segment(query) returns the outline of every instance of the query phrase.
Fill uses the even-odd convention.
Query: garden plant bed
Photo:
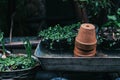
[[[11,54],[11,50],[9,53],[8,50],[6,48],[5,44],[5,40],[3,34],[5,33],[1,32],[0,33],[0,41],[1,45],[0,56],[0,79],[4,79],[15,78],[26,78],[30,76],[31,75],[37,74],[34,72],[36,72],[35,69],[40,65],[39,62],[38,58],[37,58],[34,56],[32,56],[32,46],[28,38],[27,38],[23,40],[23,44],[25,49],[25,54],[23,53],[24,54],[18,53],[14,54],[13,51]],[[15,45],[17,46],[21,45],[19,44],[20,45]],[[32,72],[33,74],[30,73]]]
[[[73,51],[67,51],[65,52],[61,51],[57,51],[53,52],[53,51],[44,50],[40,45],[39,43],[34,54],[38,57],[41,62],[41,65],[44,70],[51,70],[55,71],[53,70],[61,71],[59,70],[66,71],[76,71],[91,72],[119,72],[120,70],[120,50],[114,50],[116,51],[112,50],[110,51],[104,50],[97,50],[97,54],[93,57],[74,57]]]
[[[20,80],[24,79],[22,80],[27,79],[29,78],[30,79],[35,77],[37,69],[38,69],[39,65],[40,64],[36,64],[35,66],[25,69],[20,69],[8,71],[1,71],[0,74],[0,79],[22,79]],[[36,57],[32,56],[32,58],[38,62],[38,59]],[[26,55],[24,54],[19,54],[22,55]]]

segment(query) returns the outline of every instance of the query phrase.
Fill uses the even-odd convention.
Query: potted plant
[[[108,20],[100,29],[98,33],[98,42],[100,43],[98,43],[101,47],[103,49],[119,49],[120,47],[119,43],[120,45],[120,8],[118,8],[116,12],[117,13],[115,13],[111,15],[107,15]]]
[[[4,44],[3,34],[1,31],[0,36],[1,34],[0,39],[0,41],[2,45],[2,49],[0,53],[1,54],[0,61],[0,80],[1,78],[3,79],[8,78],[6,79],[11,78],[18,78],[16,79],[21,78],[27,78],[32,76],[35,77],[32,75],[35,75],[35,71],[39,64],[39,62],[37,58],[33,56],[32,57],[31,49],[31,45],[28,39],[25,40],[24,43],[26,51],[26,54],[8,54],[7,56],[6,50]]]
[[[49,27],[49,28],[39,32],[39,37],[41,37],[41,44],[43,44],[43,47],[47,48],[45,49],[54,50],[67,50],[73,48],[74,43],[74,39],[77,33],[77,29],[80,25],[80,23],[76,23],[78,24],[74,24],[66,26],[63,27],[59,25],[60,24],[53,26],[55,27]]]

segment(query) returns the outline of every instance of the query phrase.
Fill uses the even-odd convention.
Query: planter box
[[[73,51],[68,51],[64,52],[60,51],[50,52],[52,51],[44,50],[40,45],[39,43],[35,51],[34,55],[38,57],[41,63],[42,68],[45,70],[61,71],[76,71],[91,72],[119,72],[120,70],[120,52],[119,50],[113,51],[114,50],[110,51],[105,51],[97,50],[97,55],[94,57],[74,57],[73,55]]]

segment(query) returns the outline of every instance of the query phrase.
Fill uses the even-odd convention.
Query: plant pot
[[[97,43],[96,34],[94,25],[87,23],[83,23],[85,24],[82,24],[80,28],[77,36],[76,37],[77,40],[82,44],[88,45],[92,45]]]
[[[79,30],[78,34],[75,39],[75,44],[74,53],[75,57],[78,56],[78,57],[81,56],[94,56],[96,52],[96,45],[97,41],[96,36],[95,28],[92,24],[86,23],[84,24],[82,24]]]
[[[39,60],[34,56],[31,57],[37,62],[33,67],[30,67],[26,69],[20,69],[8,71],[0,71],[0,79],[31,79],[35,78],[35,75],[39,65],[40,65],[39,62]],[[28,56],[25,54],[17,54],[17,56],[22,56],[20,55],[24,56]],[[12,54],[9,56],[16,56],[16,54]]]
[[[74,50],[74,57],[88,57],[95,56],[96,52],[96,48],[95,48],[92,50],[85,50],[79,49],[75,47]]]
[[[96,44],[90,44],[92,45],[87,44],[83,44],[76,39],[75,42],[75,44],[76,48],[86,50],[91,50],[95,48],[96,48]]]

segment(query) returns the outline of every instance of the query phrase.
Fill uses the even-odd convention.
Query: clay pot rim
[[[76,36],[75,41],[77,42],[84,45],[95,45],[97,43],[97,39],[95,42],[89,43],[85,43],[78,40]]]
[[[92,54],[86,55],[79,54],[74,54],[75,57],[95,57],[96,53]],[[75,51],[73,52],[75,53]]]
[[[78,55],[74,54],[75,57],[94,57],[95,55],[96,54],[84,55],[80,55],[82,54]]]

